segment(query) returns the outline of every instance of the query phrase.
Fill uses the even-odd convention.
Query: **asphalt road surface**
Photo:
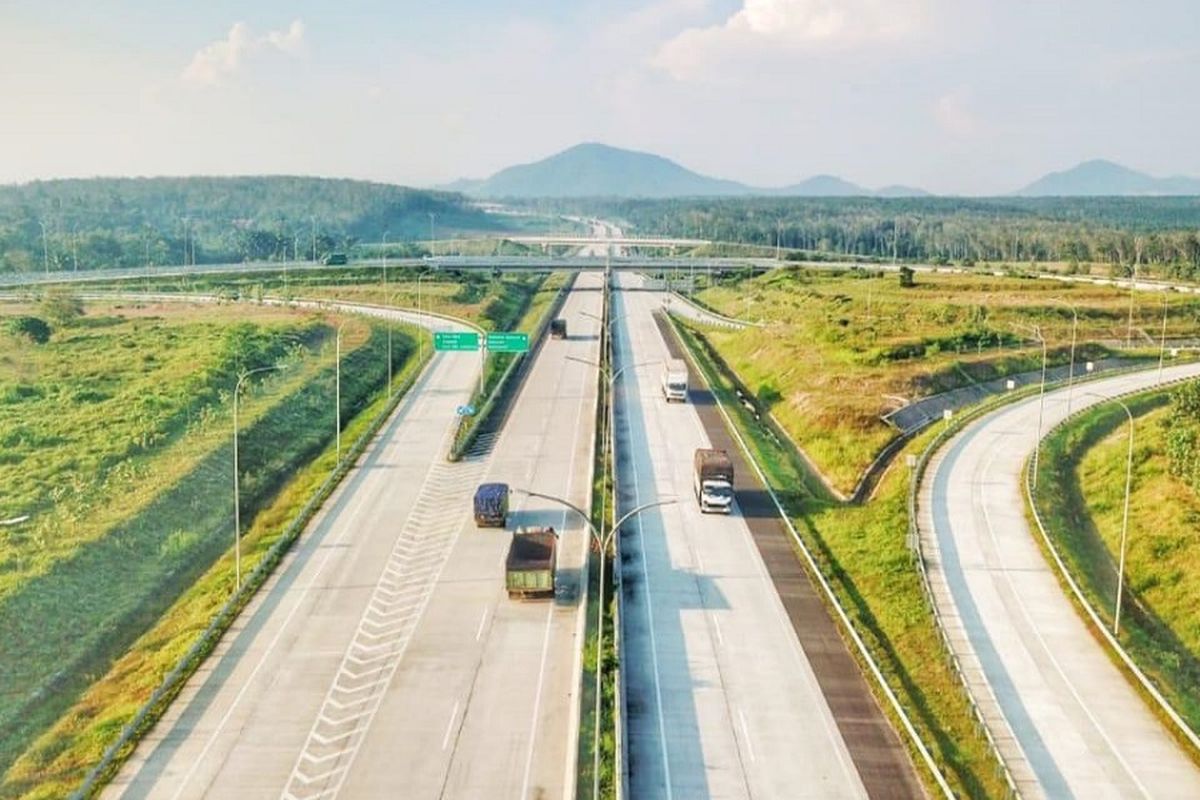
[[[865,798],[864,785],[739,509],[729,516],[701,515],[692,492],[692,452],[710,442],[692,404],[666,404],[658,382],[667,349],[651,315],[661,301],[657,293],[618,291],[613,302],[617,368],[627,367],[617,381],[617,451],[622,510],[672,495],[679,503],[644,513],[624,526],[622,553],[624,657],[631,798]],[[641,283],[637,276],[620,276],[622,287]]]
[[[582,276],[564,307],[572,337],[545,342],[499,439],[458,465],[443,461],[455,421],[455,407],[465,401],[477,375],[478,358],[472,354],[442,354],[434,363],[301,541],[104,793],[111,797],[255,797],[558,798],[573,794],[582,611],[580,588],[587,539],[579,521],[552,504],[515,498],[510,524],[551,524],[559,531],[560,588],[554,601],[511,602],[503,591],[503,561],[509,533],[498,529],[477,530],[470,516],[470,496],[481,480],[499,480],[587,505],[595,401],[595,368],[566,357],[594,360],[599,348],[598,324],[579,312],[600,313],[600,276]]]
[[[919,496],[921,531],[937,601],[952,633],[951,639],[991,725],[1027,795],[1060,798],[1200,798],[1200,771],[1185,755],[1116,667],[1058,584],[1026,521],[1021,469],[1034,449],[1038,426],[1038,397],[1004,407],[971,425],[942,448],[929,467]],[[1158,374],[1152,370],[1075,385],[1072,400],[1074,410],[1099,402],[1100,397],[1153,386]],[[1046,394],[1044,431],[1067,415],[1066,389]],[[1165,379],[1200,374],[1200,364],[1167,368]]]

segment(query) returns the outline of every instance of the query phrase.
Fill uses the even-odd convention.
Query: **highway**
[[[857,798],[868,794],[739,509],[729,516],[700,515],[691,487],[692,453],[698,447],[709,446],[709,438],[692,403],[667,405],[660,392],[659,375],[668,351],[651,315],[661,302],[660,293],[616,291],[613,296],[615,369],[625,368],[616,386],[618,475],[622,511],[665,496],[677,496],[679,503],[644,513],[625,525],[621,541],[621,565],[630,796],[634,798]],[[618,285],[629,288],[641,282],[637,276],[619,275]]]
[[[1036,396],[1005,407],[968,426],[936,454],[920,487],[918,521],[935,598],[973,691],[1025,796],[1061,798],[1200,798],[1200,771],[1184,754],[1110,658],[1061,588],[1026,521],[1021,470],[1033,451],[1038,429],[1039,400]],[[1070,403],[1075,410],[1099,402],[1100,398],[1155,384],[1155,369],[1075,385]],[[1066,388],[1046,394],[1044,431],[1067,415]],[[1200,364],[1166,368],[1165,379],[1200,375]]]
[[[503,561],[508,539],[505,530],[476,530],[470,515],[470,496],[481,480],[501,480],[587,506],[595,403],[595,369],[566,356],[595,360],[600,345],[595,323],[580,312],[600,313],[599,276],[582,276],[564,306],[572,338],[546,341],[500,436],[457,465],[444,461],[458,405],[467,400],[479,363],[472,353],[439,355],[300,542],[104,792],[104,796],[129,798],[246,797],[560,798],[572,796],[583,614],[579,585],[587,552],[584,528],[560,507],[516,499],[509,525],[550,524],[560,531],[558,596],[552,601],[511,602],[503,591]]]

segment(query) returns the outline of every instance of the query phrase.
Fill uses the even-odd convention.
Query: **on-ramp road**
[[[994,411],[955,436],[932,460],[919,494],[919,526],[935,597],[975,695],[1025,796],[1061,798],[1200,798],[1200,771],[1185,755],[1112,662],[1062,590],[1026,522],[1021,468],[1033,451],[1038,425],[1037,396]],[[1100,402],[1100,398],[1155,385],[1155,369],[1076,385],[1072,394],[1072,410]],[[1066,389],[1046,393],[1044,431],[1067,415]],[[1167,368],[1164,379],[1200,374],[1200,364]]]

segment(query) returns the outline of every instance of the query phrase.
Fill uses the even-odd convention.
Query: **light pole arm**
[[[649,509],[678,503],[678,498],[672,497],[646,503],[636,507],[619,518],[613,525],[609,533],[609,538],[629,519]]]
[[[514,487],[512,491],[520,494],[545,500],[556,503],[576,512],[590,531],[593,537],[598,540],[601,538],[590,520],[590,515],[574,504],[562,498],[521,488]]]

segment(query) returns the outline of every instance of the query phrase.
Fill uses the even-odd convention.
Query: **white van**
[[[688,371],[686,363],[681,359],[672,359],[664,363],[661,379],[661,384],[664,397],[668,402],[675,401],[686,402],[688,389]]]

